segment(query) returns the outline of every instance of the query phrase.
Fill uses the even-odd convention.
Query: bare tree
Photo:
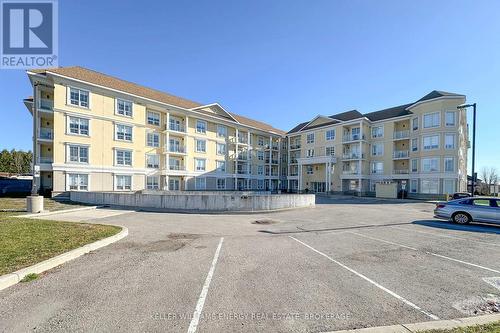
[[[485,185],[482,189],[483,194],[488,194],[489,196],[492,186],[497,184],[499,179],[499,177],[497,169],[493,167],[483,167],[481,170],[481,177]]]

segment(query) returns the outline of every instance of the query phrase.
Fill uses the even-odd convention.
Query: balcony
[[[335,164],[337,161],[337,157],[332,155],[324,155],[320,156],[314,156],[299,158],[297,159],[299,164],[305,165],[318,164],[330,163]]]
[[[342,173],[344,175],[358,175],[360,174],[359,170],[343,170]]]
[[[237,169],[237,174],[250,174],[250,171],[245,169]]]
[[[273,150],[278,150],[279,148],[277,144],[273,144],[271,147],[269,144],[266,144],[265,147],[266,150],[272,149]]]
[[[359,140],[364,140],[366,139],[365,135],[355,134],[351,134],[349,135],[344,135],[343,138],[343,143],[354,142],[361,141]]]
[[[170,146],[165,146],[165,151],[171,154],[186,154],[186,150],[185,146],[177,145],[168,145]]]
[[[372,169],[371,172],[373,174],[383,174],[384,172],[383,170],[379,169]]]
[[[186,131],[185,127],[182,125],[174,123],[170,123],[167,127],[167,125],[165,125],[167,131],[168,130],[178,132],[185,133]]]
[[[53,111],[53,100],[42,98],[40,98],[39,101],[39,108],[40,110],[49,111]]]
[[[393,152],[393,159],[405,159],[409,158],[409,151],[407,150],[397,150]]]
[[[401,175],[409,174],[409,169],[394,169],[392,174]]]
[[[40,127],[39,132],[38,138],[44,140],[53,140],[53,129],[50,128]]]
[[[347,153],[342,155],[343,160],[357,160],[366,158],[364,153],[352,152],[351,153]]]
[[[38,163],[41,164],[49,164],[53,163],[53,157],[44,157],[42,156],[38,158]]]
[[[408,139],[410,135],[410,131],[408,130],[405,130],[401,131],[395,131],[393,135],[394,140]]]
[[[237,154],[237,159],[240,161],[247,161],[248,159],[248,154],[246,153],[241,153]]]
[[[299,143],[294,143],[296,144],[291,144],[290,146],[290,150],[299,149],[301,148],[301,144]]]
[[[174,165],[169,165],[168,169],[174,171],[185,171],[186,169],[185,165],[181,165],[173,164]]]

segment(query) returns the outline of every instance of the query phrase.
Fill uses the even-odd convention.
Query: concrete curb
[[[77,258],[85,254],[113,243],[127,236],[129,230],[125,227],[121,227],[122,229],[118,234],[108,237],[61,254],[26,268],[7,274],[0,276],[0,291],[20,282],[27,274],[34,273],[38,274],[53,268],[69,261]]]
[[[31,214],[15,215],[11,217],[18,217],[28,218],[32,217],[49,216],[53,215],[80,211],[91,210],[96,209],[103,206],[90,206],[86,207],[74,208],[70,209],[53,211],[36,213]]]
[[[463,327],[488,324],[493,322],[500,321],[500,314],[493,314],[489,315],[485,315],[473,317],[467,317],[448,320],[443,320],[424,322],[417,323],[375,327],[358,329],[323,332],[326,333],[402,333],[409,333],[418,332],[435,329],[451,329]]]

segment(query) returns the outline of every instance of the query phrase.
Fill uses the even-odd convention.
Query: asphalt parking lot
[[[41,278],[30,283],[21,283],[0,292],[0,330],[7,332],[43,331],[214,332],[318,332],[456,318],[489,313],[500,300],[500,227],[485,225],[460,226],[431,218],[434,205],[421,202],[412,203],[361,199],[319,199],[316,207],[267,214],[221,215],[176,214],[104,210],[59,214],[53,219],[122,225],[129,229],[129,237],[65,264],[44,274]]]

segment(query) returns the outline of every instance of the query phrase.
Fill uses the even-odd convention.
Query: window
[[[412,159],[411,162],[411,172],[418,172],[418,160],[416,159]]]
[[[149,190],[158,190],[159,188],[159,178],[156,176],[147,176],[146,179],[146,188]]]
[[[160,114],[156,112],[148,111],[147,114],[147,123],[151,125],[158,126],[160,125]]]
[[[455,147],[455,134],[445,134],[445,149],[454,149]]]
[[[418,180],[416,179],[411,179],[410,182],[410,192],[413,193],[417,193],[418,191]]]
[[[412,121],[412,127],[413,131],[418,130],[418,118],[413,118]]]
[[[421,179],[421,184],[420,193],[429,194],[438,194],[439,192],[439,180],[437,179],[423,179],[422,181]]]
[[[152,147],[159,147],[160,145],[159,141],[160,139],[159,134],[157,133],[147,133],[147,146]]]
[[[326,147],[326,152],[325,152],[327,156],[334,156],[335,154],[335,147],[333,146],[329,146],[331,147]]]
[[[257,156],[258,160],[264,160],[264,152],[262,151],[257,151]]]
[[[438,172],[439,170],[439,158],[423,158],[422,161],[422,172]]]
[[[376,127],[372,127],[372,138],[382,138],[384,134],[383,130],[383,126],[378,126]]]
[[[196,123],[196,132],[199,133],[205,134],[206,132],[207,126],[207,122],[206,122],[202,120],[197,120]]]
[[[216,167],[219,172],[226,172],[226,161],[217,160],[216,163]]]
[[[217,155],[225,155],[226,153],[226,144],[221,143],[217,143]]]
[[[226,179],[224,178],[217,178],[216,185],[218,190],[225,190],[226,188]]]
[[[331,129],[326,131],[326,139],[327,141],[334,140],[335,138],[335,129]]]
[[[86,108],[89,108],[89,91],[79,89],[75,88],[70,88],[70,92],[69,103],[72,105],[78,106]]]
[[[124,100],[122,99],[116,99],[116,114],[125,116],[130,117],[132,117],[132,105],[133,105],[131,101]]]
[[[89,120],[84,118],[73,117],[69,117],[69,132],[70,134],[81,135],[89,135]]]
[[[384,146],[382,143],[377,143],[379,144],[373,144],[372,147],[372,155],[375,156],[382,156],[383,154],[384,148],[383,150]]]
[[[411,148],[413,152],[419,151],[418,150],[418,140],[417,138],[413,138],[411,141]]]
[[[454,158],[452,157],[444,157],[444,171],[447,172],[453,172],[455,171],[455,167]]]
[[[128,141],[132,141],[132,126],[124,125],[120,124],[116,124],[115,129],[116,130],[115,134],[115,138],[118,140]]]
[[[372,162],[372,173],[378,174],[382,174],[383,172],[383,162],[379,161],[375,162]]]
[[[258,146],[264,146],[264,138],[260,136],[258,138]]]
[[[451,127],[455,126],[456,120],[455,122],[456,114],[454,111],[448,111],[446,112],[445,113],[445,126]]]
[[[306,174],[311,175],[314,173],[313,168],[313,166],[309,165],[307,165],[306,168]]]
[[[443,192],[448,194],[455,193],[455,185],[456,183],[454,179],[444,179],[443,182]]]
[[[196,142],[196,152],[201,152],[205,153],[206,151],[206,141],[204,140],[195,140]]]
[[[306,153],[306,156],[309,157],[314,157],[314,149],[308,149]]]
[[[180,123],[183,122],[179,119],[170,116],[169,123],[169,130],[180,132],[185,132],[184,126]]]
[[[264,173],[264,167],[262,165],[258,165],[257,168],[257,174],[259,175],[263,175]]]
[[[227,127],[223,125],[217,125],[217,137],[226,138],[227,136]]]
[[[206,178],[202,177],[196,177],[195,180],[195,189],[198,190],[205,190],[206,188]]]
[[[433,135],[431,136],[427,136],[423,137],[423,149],[426,150],[431,150],[438,149],[439,147],[439,135]]]
[[[69,145],[69,162],[84,163],[88,163],[88,149],[90,149],[86,146],[73,145]]]
[[[159,168],[159,155],[155,154],[147,154],[146,157],[146,167],[149,168]]]
[[[195,159],[195,170],[198,171],[205,171],[206,169],[206,160],[204,159]]]
[[[128,175],[116,175],[115,178],[115,186],[116,190],[120,190],[123,191],[127,190],[131,190],[132,188],[131,183],[132,185],[132,176]]]
[[[490,206],[490,200],[488,199],[476,199],[472,201],[474,206]]]
[[[440,112],[436,112],[434,113],[424,114],[423,119],[423,127],[426,128],[430,128],[439,127],[440,125]]]
[[[118,148],[115,152],[115,164],[119,166],[131,166],[132,164],[132,151],[128,150],[118,150]]]
[[[314,143],[315,139],[315,137],[314,133],[309,133],[308,135],[307,133],[306,142],[309,144]]]
[[[264,181],[263,179],[259,179],[257,182],[257,188],[260,190],[264,189]]]
[[[87,191],[88,189],[88,182],[89,178],[87,174],[68,174],[68,188],[69,190],[80,191]]]

